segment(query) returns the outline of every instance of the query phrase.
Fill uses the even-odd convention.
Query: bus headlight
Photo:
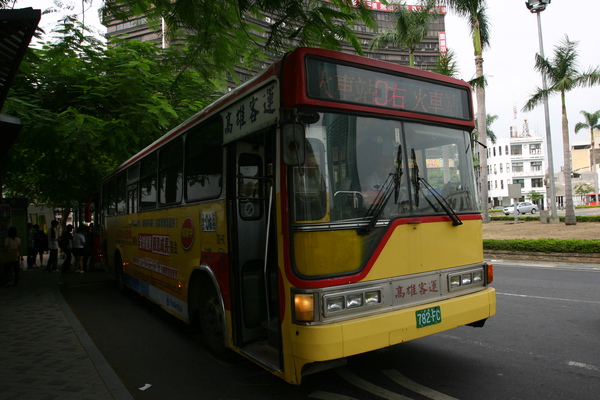
[[[471,273],[465,273],[467,274],[463,274],[461,278],[461,283],[463,286],[468,285],[469,285],[473,282]]]
[[[478,287],[485,285],[485,273],[483,267],[469,270],[455,273],[448,274],[448,287],[450,291]]]
[[[335,315],[345,315],[348,313],[353,313],[360,312],[366,309],[381,306],[382,302],[382,291],[381,287],[375,287],[371,286],[363,289],[359,289],[350,291],[334,293],[324,293],[323,298],[323,310],[325,318]]]
[[[298,293],[294,295],[294,315],[296,320],[304,322],[310,322],[314,320],[314,294],[304,294]]]
[[[379,304],[381,301],[381,292],[378,290],[375,291],[365,292],[365,304],[368,305],[375,304]]]
[[[450,289],[456,288],[460,286],[461,284],[461,276],[459,275],[451,275],[449,278],[449,283]]]
[[[326,309],[327,312],[331,312],[340,311],[344,309],[345,304],[344,297],[336,297],[332,298],[328,298],[325,305]]]
[[[359,294],[352,294],[347,296],[346,301],[346,307],[350,309],[351,308],[361,307],[363,304],[363,297],[362,293],[357,293]]]

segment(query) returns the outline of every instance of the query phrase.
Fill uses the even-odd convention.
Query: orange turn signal
[[[309,322],[314,320],[314,298],[313,294],[300,294],[298,293],[294,295],[294,302],[295,320],[303,322]]]
[[[494,269],[492,264],[488,264],[487,267],[487,284],[489,284],[493,282],[494,278]]]

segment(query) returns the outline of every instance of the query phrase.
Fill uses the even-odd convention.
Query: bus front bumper
[[[424,305],[411,307],[358,318],[354,320],[347,320],[330,324],[314,326],[293,325],[292,345],[295,359],[300,363],[326,361],[350,356],[379,349],[483,320],[492,316],[496,313],[496,297],[494,288],[487,288],[481,291]],[[437,306],[441,307],[441,323],[418,328],[417,323],[416,312],[423,309]]]

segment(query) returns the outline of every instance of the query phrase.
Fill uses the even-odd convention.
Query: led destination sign
[[[471,120],[471,112],[468,106],[469,91],[464,88],[454,87],[396,75],[343,65],[317,59],[309,58],[307,62],[308,78],[308,96],[315,99],[335,101],[392,109],[416,112],[465,120]]]

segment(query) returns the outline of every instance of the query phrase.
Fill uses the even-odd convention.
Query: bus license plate
[[[417,328],[420,328],[435,324],[441,323],[442,320],[440,306],[435,306],[437,307],[433,307],[421,310],[416,311]]]

